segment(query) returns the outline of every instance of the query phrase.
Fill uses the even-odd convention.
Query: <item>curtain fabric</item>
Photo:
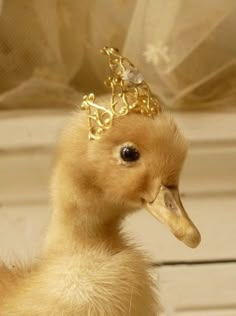
[[[29,108],[72,107],[80,102],[83,93],[92,92],[99,94],[106,92],[103,82],[107,75],[106,59],[99,55],[99,49],[106,45],[120,48],[124,55],[134,62],[144,75],[152,90],[166,106],[175,109],[216,108],[225,109],[226,107],[235,108],[236,98],[236,43],[235,39],[236,19],[236,0],[145,0],[109,0],[90,0],[86,1],[72,0],[23,0],[19,1],[9,0],[0,0],[0,109]]]

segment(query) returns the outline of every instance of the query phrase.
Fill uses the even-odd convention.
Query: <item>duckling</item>
[[[196,247],[200,240],[200,234],[185,212],[178,193],[179,176],[187,151],[186,142],[172,119],[162,111],[153,117],[131,111],[125,115],[121,115],[112,120],[108,128],[104,128],[101,136],[89,140],[88,135],[95,130],[88,123],[87,113],[78,110],[73,116],[63,131],[59,142],[55,168],[52,178],[52,197],[53,211],[44,246],[40,257],[31,268],[10,271],[5,267],[0,268],[0,316],[54,316],[96,315],[113,316],[158,316],[160,311],[156,289],[156,285],[151,276],[151,260],[122,233],[122,222],[127,215],[144,208],[160,221],[168,225],[173,234],[190,247]],[[109,108],[109,101],[101,102]],[[90,112],[89,123],[92,116]]]

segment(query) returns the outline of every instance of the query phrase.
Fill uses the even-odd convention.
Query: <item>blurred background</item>
[[[38,253],[50,215],[49,181],[53,163],[53,155],[58,133],[69,115],[80,103],[84,93],[93,92],[100,96],[109,92],[103,84],[108,70],[106,59],[98,51],[104,46],[116,47],[139,68],[163,107],[175,117],[190,144],[189,154],[181,180],[181,189],[186,208],[202,234],[202,243],[197,250],[187,249],[146,213],[140,213],[128,219],[125,227],[145,249],[153,255],[154,263],[159,265],[156,279],[159,283],[164,316],[236,316],[236,104],[236,0],[230,0],[128,0],[40,0],[0,0],[0,257],[11,266],[18,260],[28,262]]]

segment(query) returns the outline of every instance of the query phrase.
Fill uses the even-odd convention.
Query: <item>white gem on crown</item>
[[[121,78],[125,81],[127,81],[134,84],[140,84],[144,81],[144,77],[143,76],[137,69],[128,69],[124,70],[121,76]]]

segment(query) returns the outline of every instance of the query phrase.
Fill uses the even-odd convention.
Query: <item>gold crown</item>
[[[105,81],[105,85],[111,88],[112,92],[109,109],[103,106],[95,103],[95,96],[93,93],[84,96],[81,108],[88,111],[89,139],[99,139],[102,132],[110,128],[114,118],[124,116],[131,112],[142,114],[153,118],[156,115],[162,110],[156,98],[152,94],[149,87],[145,81],[142,75],[128,59],[120,55],[118,49],[104,47],[100,52],[108,56],[109,60],[109,65],[111,73],[110,77]]]

